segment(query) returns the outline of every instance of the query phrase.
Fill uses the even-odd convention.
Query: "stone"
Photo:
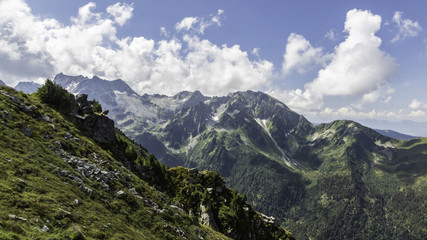
[[[114,121],[105,116],[98,116],[98,117],[97,121],[93,125],[91,129],[92,131],[92,138],[96,141],[102,143],[106,143],[114,141],[117,141],[116,136],[115,128],[114,125]]]
[[[26,113],[33,113],[37,112],[37,108],[33,106],[27,106],[23,105],[22,107],[22,111]]]
[[[50,117],[44,114],[41,115],[41,120],[47,122],[51,122],[51,121]]]
[[[71,139],[73,136],[74,135],[71,135],[68,131],[65,135],[64,139],[67,140]]]
[[[77,199],[74,200],[75,205],[78,205],[79,204],[79,200]]]
[[[41,232],[48,232],[50,229],[45,225],[43,225],[43,227],[38,230]]]
[[[91,196],[93,194],[93,190],[87,187],[83,184],[80,186],[80,188],[83,192],[89,196]]]
[[[123,190],[118,190],[120,191],[116,192],[116,196],[119,197],[123,196],[125,193]]]
[[[9,121],[13,120],[13,116],[8,112],[9,111],[3,110],[3,118]]]
[[[80,107],[85,106],[87,102],[87,99],[88,95],[86,94],[78,94],[75,96],[75,100],[79,105]]]

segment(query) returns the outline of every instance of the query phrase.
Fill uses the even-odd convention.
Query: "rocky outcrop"
[[[87,100],[88,94],[80,94],[71,97],[71,104],[70,108],[71,110],[70,115],[74,116],[82,124],[80,124],[87,134],[89,136],[96,141],[100,143],[113,143],[117,141],[115,132],[114,121],[105,116],[107,114],[98,114],[94,113],[93,108],[93,102]]]
[[[200,219],[201,224],[202,224],[211,228],[216,231],[219,231],[218,227],[215,221],[212,211],[210,210],[211,208],[209,201],[206,206],[202,204],[200,205],[201,217],[200,215],[201,221]]]

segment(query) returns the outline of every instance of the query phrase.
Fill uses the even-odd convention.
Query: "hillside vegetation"
[[[84,95],[74,97],[58,86],[48,81],[36,94],[27,95],[7,87],[0,87],[0,173],[0,239],[230,239],[293,239],[291,234],[275,224],[273,219],[254,211],[252,207],[245,203],[246,198],[225,186],[225,182],[217,173],[183,168],[170,168],[158,162],[154,155],[147,153],[146,149],[127,138],[121,131],[115,128],[112,120],[105,116],[106,112],[93,111],[94,102],[88,101]]]
[[[130,89],[123,80],[107,81],[95,77],[91,79],[80,76],[74,77],[60,74],[55,77],[55,82],[76,93],[87,93],[94,98],[102,93],[100,103],[110,109],[110,115],[123,132],[155,154],[160,161],[171,166],[181,166],[218,171],[229,186],[244,194],[256,210],[275,217],[277,222],[293,232],[298,239],[427,239],[427,200],[427,138],[399,141],[382,135],[353,121],[341,120],[314,126],[303,116],[293,111],[280,101],[261,92],[237,92],[221,97],[207,97],[198,92],[180,92],[173,96],[144,94],[140,96]]]

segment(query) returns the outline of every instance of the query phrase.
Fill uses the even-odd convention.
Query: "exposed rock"
[[[271,216],[270,217],[263,214],[262,215],[262,221],[267,223],[274,224],[275,222],[275,218]]]
[[[121,197],[125,195],[125,192],[122,190],[118,190],[120,191],[116,192],[116,196],[120,198]]]
[[[48,232],[50,229],[45,225],[44,224],[42,228],[39,228],[39,231],[42,232]]]
[[[201,216],[201,224],[205,225],[211,228],[216,231],[218,231],[218,227],[214,219],[213,214],[210,209],[211,207],[209,203],[208,202],[207,206],[200,204]]]
[[[80,188],[83,192],[89,196],[91,196],[93,192],[93,190],[89,188],[82,184],[80,187]]]
[[[71,139],[73,136],[74,135],[71,135],[68,131],[65,135],[64,139],[67,140]]]
[[[73,96],[71,99],[72,103],[70,115],[74,116],[79,119],[83,128],[90,137],[96,141],[102,143],[106,143],[113,142],[117,141],[115,133],[114,121],[105,116],[105,114],[98,115],[93,112],[92,101],[87,101],[87,94],[78,94],[74,100]]]

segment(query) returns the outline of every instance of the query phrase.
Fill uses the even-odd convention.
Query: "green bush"
[[[93,99],[93,105],[92,103],[93,108],[93,112],[98,113],[102,113],[103,109],[102,111],[102,107],[101,105],[97,100]]]
[[[66,113],[70,111],[71,99],[70,101],[71,94],[69,93],[63,88],[61,86],[54,83],[49,79],[47,79],[44,85],[40,87],[36,93],[36,96],[38,96],[42,102],[43,102],[57,110],[63,113]]]

